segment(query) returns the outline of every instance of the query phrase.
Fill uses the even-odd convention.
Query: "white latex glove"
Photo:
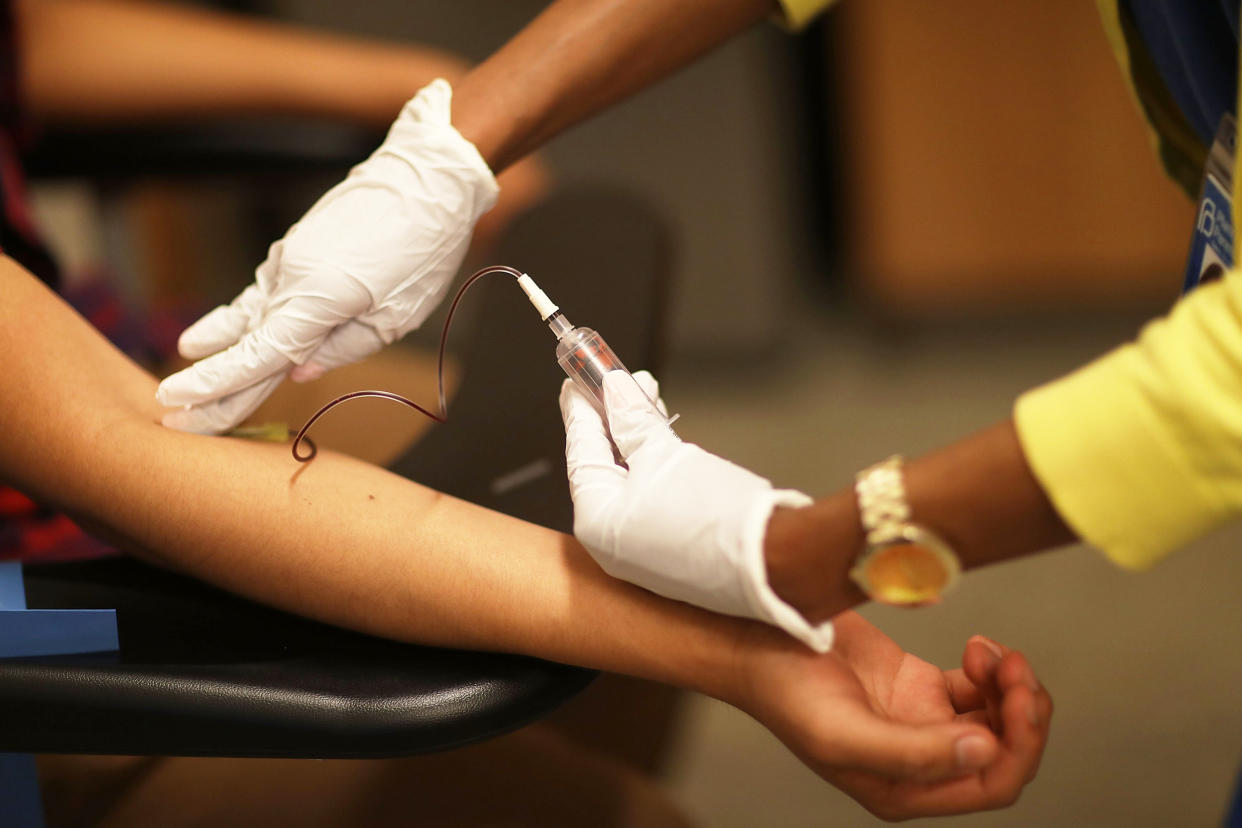
[[[160,383],[156,398],[165,406],[189,406],[165,416],[164,425],[188,431],[211,433],[227,430],[249,416],[291,370],[294,380],[312,379],[331,369],[363,358],[415,329],[435,308],[461,265],[477,219],[495,203],[499,186],[480,153],[450,123],[451,88],[445,80],[435,80],[405,105],[380,147],[323,196],[269,251],[267,259],[256,269],[256,280],[229,305],[216,308],[182,333],[178,344],[182,356],[200,361]]]
[[[833,637],[831,621],[814,626],[772,590],[767,581],[763,544],[769,517],[776,506],[803,507],[813,501],[797,491],[774,489],[768,480],[678,438],[663,417],[652,411],[647,398],[658,400],[658,384],[648,372],[637,372],[632,380],[625,372],[613,371],[603,378],[608,426],[584,394],[567,379],[562,385],[560,404],[567,435],[566,454],[570,488],[575,510],[574,533],[602,568],[612,576],[629,581],[661,595],[727,614],[757,619],[778,626],[819,653],[830,649]],[[625,467],[614,460],[614,443]]]

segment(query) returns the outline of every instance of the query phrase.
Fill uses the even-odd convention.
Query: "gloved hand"
[[[323,196],[269,251],[267,259],[256,269],[256,280],[229,305],[216,308],[182,333],[178,348],[184,357],[201,361],[161,382],[156,397],[165,406],[191,406],[165,416],[165,426],[207,434],[227,430],[249,416],[291,370],[293,380],[310,380],[333,368],[363,358],[415,329],[436,307],[461,264],[477,220],[496,202],[499,186],[480,153],[450,123],[451,88],[445,80],[435,80],[405,105],[380,147]]]
[[[566,453],[569,481],[575,511],[574,534],[606,572],[664,596],[727,614],[758,619],[779,627],[821,653],[832,645],[832,622],[814,626],[773,591],[767,581],[763,542],[770,515],[776,506],[802,507],[813,501],[797,491],[774,489],[769,481],[677,437],[662,416],[653,411],[647,398],[658,400],[658,385],[650,373],[613,371],[603,378],[607,425],[585,395],[567,379],[562,385],[560,404],[567,435]],[[614,443],[625,467],[614,461]]]

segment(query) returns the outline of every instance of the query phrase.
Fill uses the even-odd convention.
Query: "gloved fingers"
[[[655,403],[660,412],[667,418],[668,414],[667,406],[660,396],[659,391],[659,383],[653,375],[648,370],[641,370],[633,373],[632,375],[646,396]]]
[[[262,317],[268,297],[257,284],[251,284],[228,305],[216,307],[183,331],[178,340],[178,352],[186,359],[196,360],[216,353],[234,344],[249,330],[258,324]]]
[[[585,395],[571,380],[567,379],[562,383],[559,401],[566,432],[566,459],[570,486],[576,501],[580,492],[590,487],[600,485],[609,488],[619,485],[626,477],[626,471],[614,462],[613,448],[602,418]]]
[[[294,366],[288,377],[296,382],[305,382],[317,379],[328,371],[360,360],[380,350],[386,344],[372,325],[355,320],[351,320],[333,330],[324,341],[302,365]]]
[[[277,295],[272,301],[282,303],[267,315],[263,323],[243,336],[235,345],[202,360],[163,381],[157,393],[157,399],[166,406],[196,405],[240,391],[277,372],[283,375],[294,365],[302,362],[319,347],[331,331],[349,319],[350,307],[342,308],[321,293],[306,292],[283,300]]]
[[[157,390],[157,400],[163,405],[170,407],[198,405],[225,397],[250,387],[276,374],[283,378],[293,363],[292,359],[274,345],[266,325],[246,335],[236,344],[223,351],[201,360],[183,370],[164,379]]]
[[[299,224],[295,223],[286,232],[285,236],[270,244],[267,257],[255,269],[255,284],[259,286],[261,290],[269,295],[275,292],[279,286],[285,239],[296,230]]]
[[[636,381],[625,371],[611,371],[604,376],[603,382],[605,405],[607,410],[609,430],[613,441],[621,455],[626,461],[641,448],[670,448],[681,442],[668,425],[666,416],[653,406]]]
[[[164,415],[162,422],[165,427],[197,434],[217,434],[233,428],[249,417],[280,383],[284,378],[284,372],[279,372],[252,386],[220,399],[170,412]]]

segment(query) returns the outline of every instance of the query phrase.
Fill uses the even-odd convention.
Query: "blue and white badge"
[[[1236,140],[1236,128],[1233,116],[1227,113],[1222,119],[1206,162],[1201,193],[1183,286],[1183,295],[1199,285],[1219,279],[1233,266],[1233,226],[1231,210],[1231,193]]]

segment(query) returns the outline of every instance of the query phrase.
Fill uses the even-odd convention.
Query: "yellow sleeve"
[[[1062,517],[1079,536],[1125,568],[1145,569],[1169,552],[1242,514],[1242,272],[1232,270],[1222,281],[1200,287],[1176,305],[1170,315],[1147,325],[1136,342],[1124,346],[1064,378],[1026,393],[1016,403],[1015,418],[1021,443],[1034,473]]]
[[[796,30],[805,26],[816,16],[833,4],[836,0],[779,0],[778,18],[790,29]]]

